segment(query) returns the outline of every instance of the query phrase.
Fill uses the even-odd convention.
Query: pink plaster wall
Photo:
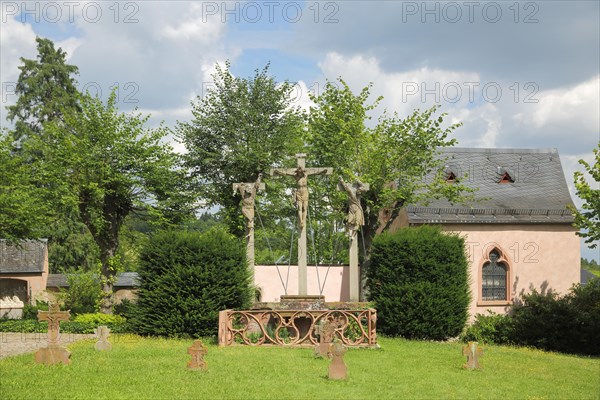
[[[481,302],[480,275],[485,253],[491,251],[494,246],[498,247],[503,253],[509,264],[510,269],[509,280],[511,302],[524,293],[530,292],[532,288],[539,290],[551,290],[563,294],[567,292],[572,285],[580,281],[580,240],[573,228],[568,225],[551,224],[545,225],[478,225],[465,224],[461,225],[443,225],[445,230],[459,233],[465,240],[471,266],[471,291],[473,296],[470,307],[471,321],[476,313],[486,313],[487,309],[503,314],[507,308],[507,304],[494,304]]]
[[[323,289],[322,294],[327,302],[349,301],[349,266],[307,266],[308,295],[320,295],[319,282]],[[262,297],[263,302],[279,301],[281,295],[286,294],[282,283],[278,274],[278,269],[284,284],[288,275],[288,266],[258,265],[255,268],[255,285],[261,289]],[[298,266],[289,266],[289,277],[287,287],[287,295],[298,295]]]

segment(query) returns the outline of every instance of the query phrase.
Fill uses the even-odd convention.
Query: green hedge
[[[370,296],[378,311],[378,331],[388,335],[401,336],[408,338],[442,340],[459,335],[463,329],[467,320],[470,297],[468,282],[468,263],[464,247],[464,240],[456,235],[443,233],[439,227],[431,226],[423,226],[416,228],[406,228],[392,234],[385,233],[376,237],[373,242],[370,267],[367,273]]]
[[[161,232],[152,237],[141,250],[139,271],[140,283],[137,303],[133,310],[132,321],[135,331],[141,334],[163,336],[206,336],[215,335],[218,330],[218,313],[222,310],[232,308],[244,308],[249,306],[252,295],[250,288],[250,275],[245,258],[245,249],[241,241],[221,229],[216,228],[203,233],[193,232]]]
[[[39,321],[28,319],[19,320],[9,319],[0,319],[0,332],[34,333],[46,333],[48,330],[48,323],[45,321]],[[93,334],[95,329],[100,325],[89,322],[64,321],[60,323],[60,329],[61,333],[76,334]],[[111,333],[122,333],[131,332],[131,330],[125,321],[118,323],[113,323],[99,324],[108,326],[111,330]]]

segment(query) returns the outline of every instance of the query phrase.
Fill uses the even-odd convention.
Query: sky
[[[118,106],[123,112],[136,108],[152,116],[151,123],[171,125],[191,119],[190,102],[210,89],[216,64],[230,60],[234,75],[247,77],[270,62],[269,72],[278,80],[296,82],[295,104],[307,108],[311,104],[308,93],[319,94],[326,82],[342,77],[355,92],[372,82],[372,95],[385,97],[378,110],[404,115],[439,103],[452,121],[464,123],[456,132],[457,146],[503,148],[557,148],[575,205],[581,205],[573,186],[573,172],[582,169],[577,160],[593,161],[593,151],[600,139],[600,2],[594,1],[263,1],[112,1],[0,1],[0,78],[1,86],[0,123],[8,127],[5,107],[16,102],[14,90],[19,73],[20,57],[32,59],[36,57],[35,36],[47,37],[68,53],[68,62],[79,67],[78,87],[105,98],[118,85]],[[582,257],[600,259],[599,249],[591,250],[582,245]]]

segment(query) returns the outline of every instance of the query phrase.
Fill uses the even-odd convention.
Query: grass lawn
[[[380,338],[381,349],[351,349],[344,356],[349,376],[346,381],[331,381],[327,379],[328,360],[314,359],[312,349],[231,347],[221,348],[209,343],[207,357],[209,370],[205,372],[186,370],[186,364],[190,357],[186,352],[192,340],[145,339],[126,335],[111,337],[113,351],[96,352],[91,341],[78,342],[68,346],[72,353],[72,365],[36,366],[33,353],[0,360],[0,399],[62,399],[66,398],[89,399],[229,398],[242,399],[381,399],[385,398],[536,399],[600,399],[600,359],[571,356],[534,350],[494,346],[486,346],[481,362],[484,370],[468,371],[461,368],[466,359],[461,355],[462,343],[432,343]]]

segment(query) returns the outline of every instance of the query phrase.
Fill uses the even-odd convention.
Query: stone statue
[[[305,167],[299,166],[294,170],[290,171],[289,169],[284,171],[276,169],[274,171],[275,174],[285,175],[294,177],[297,183],[297,188],[294,192],[294,202],[297,209],[297,213],[299,221],[300,228],[304,227],[307,215],[309,195],[308,190],[308,178],[309,174]]]
[[[353,185],[345,183],[341,175],[339,178],[339,183],[338,187],[343,190],[348,194],[349,202],[349,208],[347,218],[346,230],[348,235],[352,237],[355,235],[360,227],[365,224],[364,213],[361,204],[361,195],[368,190],[369,186],[357,179]]]
[[[254,228],[254,209],[255,199],[257,191],[261,188],[261,183],[262,173],[258,175],[256,182],[252,183],[243,183],[235,184],[234,189],[234,194],[237,188],[242,198],[241,202],[242,208],[242,213],[247,221],[247,226],[250,230]]]
[[[1,299],[0,300],[0,308],[22,308],[24,307],[24,303],[16,295],[11,298],[10,296],[7,296]]]

